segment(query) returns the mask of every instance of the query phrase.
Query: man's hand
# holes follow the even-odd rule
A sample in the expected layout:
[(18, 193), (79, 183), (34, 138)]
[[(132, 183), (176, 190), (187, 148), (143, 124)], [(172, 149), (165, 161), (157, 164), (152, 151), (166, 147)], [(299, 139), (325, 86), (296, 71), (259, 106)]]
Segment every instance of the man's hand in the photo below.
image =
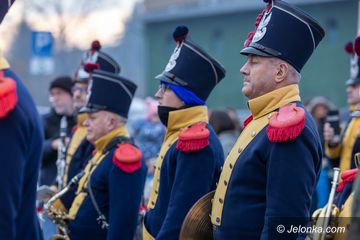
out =
[[(51, 144), (52, 149), (54, 150), (58, 150), (59, 147), (61, 143), (61, 139), (59, 138), (55, 139), (54, 139)], [(65, 146), (68, 146), (69, 142), (70, 144), (70, 139), (71, 138), (67, 137), (65, 139)]]

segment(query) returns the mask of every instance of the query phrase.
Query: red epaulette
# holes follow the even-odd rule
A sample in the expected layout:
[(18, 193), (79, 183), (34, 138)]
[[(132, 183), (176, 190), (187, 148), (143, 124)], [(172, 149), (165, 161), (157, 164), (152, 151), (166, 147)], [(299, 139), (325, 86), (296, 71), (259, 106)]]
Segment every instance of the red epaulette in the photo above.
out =
[(180, 132), (176, 148), (184, 152), (192, 152), (197, 151), (204, 148), (209, 145), (209, 139), (210, 133), (206, 126), (206, 122), (201, 122), (194, 124), (184, 129)]
[(251, 113), (244, 121), (244, 129), (253, 119), (253, 117)]
[(113, 157), (113, 163), (121, 170), (128, 173), (131, 173), (141, 168), (141, 166), (142, 152), (137, 148), (131, 144), (127, 143), (120, 143), (122, 144), (118, 144)]
[(13, 78), (5, 77), (3, 72), (1, 70), (0, 73), (0, 119), (6, 117), (8, 113), (14, 109), (17, 103), (18, 98), (17, 97), (16, 86), (16, 82), (12, 79)]
[(269, 125), (267, 129), (267, 136), (271, 142), (283, 142), (290, 141), (296, 139), (300, 135), (303, 130), (305, 126), (305, 112), (303, 108), (297, 107), (295, 103), (294, 103), (281, 107), (279, 110), (279, 112), (273, 113), (269, 121)]
[(342, 172), (341, 175), (341, 180), (342, 180), (339, 184), (337, 188), (337, 192), (342, 192), (347, 183), (352, 182), (354, 181), (357, 175), (358, 169), (359, 168), (356, 168), (348, 170)]

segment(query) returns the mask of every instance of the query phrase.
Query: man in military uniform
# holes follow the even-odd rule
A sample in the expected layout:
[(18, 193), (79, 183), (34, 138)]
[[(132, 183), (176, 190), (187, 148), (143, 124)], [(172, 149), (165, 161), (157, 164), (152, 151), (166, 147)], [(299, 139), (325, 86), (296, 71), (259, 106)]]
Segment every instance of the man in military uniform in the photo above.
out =
[(300, 78), (300, 71), (324, 35), (323, 29), (313, 18), (301, 10), (281, 1), (269, 1), (266, 8), (257, 19), (256, 30), (249, 35), (245, 42), (245, 47), (240, 53), (247, 56), (247, 61), (239, 71), (244, 75), (242, 92), (248, 99), (248, 105), (251, 115), (244, 121), (245, 128), (225, 161), (212, 204), (211, 219), (215, 239), (297, 239), (298, 232), (293, 235), (287, 232), (291, 226), (307, 226), (311, 199), (320, 170), (322, 154), (321, 143), (314, 120), (306, 110), (301, 102), (298, 85)]
[(88, 112), (88, 117), (84, 123), (87, 131), (86, 138), (95, 148), (94, 155), (85, 167), (84, 176), (80, 179), (75, 198), (69, 211), (70, 222), (69, 226), (70, 234), (70, 239), (132, 239), (137, 223), (138, 213), (146, 175), (146, 167), (142, 160), (142, 155), (139, 149), (131, 144), (126, 126), (128, 111), (136, 89), (135, 84), (117, 75), (99, 70), (95, 70), (92, 74), (91, 86), (88, 95), (89, 100), (86, 106), (81, 112)]
[(160, 87), (155, 96), (159, 101), (158, 112), (161, 121), (167, 128), (165, 139), (155, 164), (154, 182), (148, 205), (149, 210), (145, 216), (143, 236), (145, 240), (152, 239), (178, 239), (183, 220), (193, 204), (201, 197), (215, 188), (216, 182), (219, 176), (224, 157), (221, 145), (213, 129), (208, 123), (208, 113), (205, 102), (213, 88), (225, 77), (225, 71), (221, 64), (201, 49), (194, 43), (187, 40), (188, 28), (178, 26), (173, 35), (177, 45), (164, 72), (157, 77), (160, 81)]
[[(1, 184), (0, 191), (0, 239), (26, 239), (33, 240), (42, 239), (42, 234), (36, 212), (36, 187), (38, 176), (38, 171), (41, 158), (43, 135), (40, 119), (33, 100), (25, 86), (19, 78), (10, 67), (8, 63), (2, 55), (0, 55), (0, 147), (1, 157), (0, 180)], [(13, 1), (0, 1), (0, 23), (5, 14)]]
[[(87, 163), (91, 158), (94, 147), (86, 138), (86, 128), (84, 124), (88, 114), (86, 112), (82, 113), (79, 113), (80, 109), (86, 106), (87, 100), (87, 93), (89, 82), (91, 79), (91, 73), (96, 69), (116, 74), (116, 75), (120, 73), (120, 66), (112, 57), (105, 53), (100, 51), (99, 42), (93, 40), (90, 51), (96, 56), (91, 63), (86, 63), (80, 67), (75, 75), (74, 84), (72, 90), (74, 107), (77, 114), (77, 124), (72, 135), (71, 140), (67, 149), (65, 173), (63, 179), (64, 185), (67, 185), (73, 177), (84, 169)], [(67, 211), (71, 206), (74, 196), (75, 190), (71, 190), (58, 200), (55, 202), (55, 206), (63, 211)]]
[(341, 171), (355, 168), (354, 155), (358, 152), (360, 152), (360, 139), (359, 135), (360, 125), (360, 111), (354, 111), (360, 107), (360, 73), (359, 69), (360, 65), (360, 59), (355, 53), (355, 44), (360, 45), (356, 40), (354, 43), (350, 42), (345, 47), (346, 51), (351, 55), (350, 62), (350, 79), (346, 81), (347, 101), (351, 111), (350, 119), (345, 128), (345, 130), (340, 141), (335, 139), (334, 128), (329, 123), (325, 123), (324, 128), (325, 152), (326, 155), (334, 166), (339, 166)]

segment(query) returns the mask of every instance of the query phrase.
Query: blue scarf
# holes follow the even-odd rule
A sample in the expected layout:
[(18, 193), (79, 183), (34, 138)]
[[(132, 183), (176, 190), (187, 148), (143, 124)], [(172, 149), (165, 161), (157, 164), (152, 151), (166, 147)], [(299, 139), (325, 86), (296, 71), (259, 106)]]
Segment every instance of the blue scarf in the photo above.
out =
[(197, 96), (196, 94), (189, 90), (181, 86), (176, 85), (161, 81), (161, 83), (166, 85), (168, 87), (188, 106), (190, 106), (205, 105), (205, 101), (204, 101)]

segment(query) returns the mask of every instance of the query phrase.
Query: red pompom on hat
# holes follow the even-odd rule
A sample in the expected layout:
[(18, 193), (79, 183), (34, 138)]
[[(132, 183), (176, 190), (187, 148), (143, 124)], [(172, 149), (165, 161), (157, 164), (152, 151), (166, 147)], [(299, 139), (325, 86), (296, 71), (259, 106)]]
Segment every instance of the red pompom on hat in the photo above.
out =
[(95, 70), (100, 69), (100, 65), (96, 63), (86, 63), (84, 66), (84, 70), (89, 73), (91, 73)]
[(354, 51), (359, 58), (360, 55), (360, 36), (357, 36), (354, 41)]
[(98, 40), (94, 40), (91, 44), (91, 50), (98, 51), (100, 50), (102, 46), (101, 45), (99, 41)]
[(345, 44), (344, 48), (347, 53), (350, 54), (354, 54), (354, 47), (352, 42), (347, 42), (349, 43)]
[(180, 44), (184, 41), (185, 41), (186, 38), (189, 32), (189, 29), (185, 26), (180, 26), (176, 27), (176, 28), (173, 33), (173, 37), (175, 41), (179, 44)]

